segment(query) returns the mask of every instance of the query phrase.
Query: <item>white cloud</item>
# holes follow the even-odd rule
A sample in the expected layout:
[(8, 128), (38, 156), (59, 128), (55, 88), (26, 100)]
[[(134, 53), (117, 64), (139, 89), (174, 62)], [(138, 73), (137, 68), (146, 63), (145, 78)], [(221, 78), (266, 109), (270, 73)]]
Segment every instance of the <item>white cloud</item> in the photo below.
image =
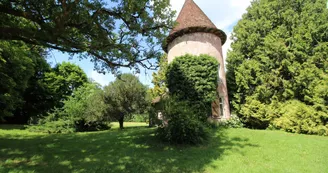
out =
[(112, 79), (116, 79), (115, 78), (112, 74), (107, 74), (105, 75), (92, 70), (93, 71), (89, 71), (88, 73), (88, 77), (92, 78), (93, 80), (103, 86), (110, 84), (108, 83), (114, 80)]

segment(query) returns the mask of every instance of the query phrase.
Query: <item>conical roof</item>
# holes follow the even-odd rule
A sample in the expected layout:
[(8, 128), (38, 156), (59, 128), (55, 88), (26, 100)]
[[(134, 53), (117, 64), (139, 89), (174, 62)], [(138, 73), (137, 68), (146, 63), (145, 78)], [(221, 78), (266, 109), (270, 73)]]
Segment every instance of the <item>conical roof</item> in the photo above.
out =
[(221, 38), (222, 44), (223, 45), (226, 41), (227, 38), (225, 33), (221, 30), (218, 29), (213, 23), (199, 7), (193, 0), (186, 0), (178, 16), (177, 21), (176, 19), (177, 24), (171, 31), (163, 47), (166, 52), (167, 50), (167, 46), (176, 38), (185, 34), (193, 33), (198, 32), (212, 33), (216, 35)]

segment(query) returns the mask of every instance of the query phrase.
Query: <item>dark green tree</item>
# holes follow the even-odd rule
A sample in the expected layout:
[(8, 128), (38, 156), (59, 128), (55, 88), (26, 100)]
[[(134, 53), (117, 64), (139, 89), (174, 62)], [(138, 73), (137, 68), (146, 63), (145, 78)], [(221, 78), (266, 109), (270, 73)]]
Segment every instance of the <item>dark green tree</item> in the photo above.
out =
[(151, 102), (147, 98), (147, 87), (142, 84), (137, 77), (131, 74), (122, 74), (121, 76), (104, 88), (105, 93), (104, 97), (105, 103), (107, 107), (107, 116), (118, 121), (121, 129), (123, 129), (124, 117), (130, 116), (134, 113), (141, 113), (147, 110), (148, 104)]
[(105, 72), (105, 70), (115, 71), (120, 67), (134, 67), (138, 69), (139, 65), (150, 68), (155, 64), (147, 63), (149, 59), (161, 57), (160, 45), (167, 35), (167, 31), (172, 27), (173, 23), (172, 17), (174, 14), (171, 10), (169, 4), (169, 0), (114, 0), (107, 1), (103, 0), (42, 0), (2, 0), (0, 3), (0, 32), (5, 34), (0, 34), (0, 40), (20, 40), (26, 43), (59, 50), (74, 55), (78, 54), (82, 58), (90, 58), (94, 63), (97, 70), (101, 72)]
[[(290, 123), (289, 126), (302, 126), (307, 123), (311, 123), (313, 127), (328, 128), (327, 124), (328, 120), (328, 26), (328, 11), (325, 0), (255, 0), (247, 10), (247, 12), (234, 28), (232, 36), (233, 41), (232, 46), (232, 51), (228, 52), (227, 65), (227, 69), (228, 87), (233, 105), (234, 111), (250, 127), (261, 128), (265, 128), (269, 125), (281, 127), (286, 126), (287, 121), (284, 122), (280, 121), (279, 125), (273, 123), (281, 117), (288, 118), (282, 110), (287, 104), (292, 109), (292, 105), (296, 106), (303, 104), (311, 110), (314, 110), (313, 114), (305, 119), (299, 119), (299, 122)], [(306, 133), (318, 133), (308, 130), (300, 130), (297, 132)], [(297, 100), (297, 102), (291, 100)]]
[(83, 70), (77, 65), (68, 62), (64, 62), (60, 64), (58, 64), (53, 68), (51, 72), (45, 74), (44, 81), (47, 85), (46, 87), (50, 90), (52, 99), (55, 103), (55, 106), (60, 107), (62, 106), (61, 103), (63, 101), (68, 97), (71, 96), (74, 91), (81, 86), (86, 83), (88, 83), (88, 79), (87, 76)]
[(52, 70), (50, 66), (46, 61), (44, 57), (47, 55), (43, 55), (35, 58), (33, 68), (34, 66), (34, 74), (30, 77), (28, 81), (28, 85), (24, 92), (21, 95), (23, 101), (22, 105), (17, 108), (14, 112), (14, 116), (5, 119), (7, 123), (21, 124), (26, 124), (31, 116), (32, 117), (41, 115), (45, 115), (49, 110), (53, 109), (56, 104), (54, 101), (52, 92), (44, 81), (45, 75)]
[(30, 47), (22, 42), (18, 41), (0, 41), (0, 122), (4, 117), (13, 115), (13, 111), (20, 107), (24, 103), (23, 94), (29, 84), (28, 85), (29, 80), (33, 75), (35, 71), (35, 60), (41, 57), (40, 52), (36, 49)]

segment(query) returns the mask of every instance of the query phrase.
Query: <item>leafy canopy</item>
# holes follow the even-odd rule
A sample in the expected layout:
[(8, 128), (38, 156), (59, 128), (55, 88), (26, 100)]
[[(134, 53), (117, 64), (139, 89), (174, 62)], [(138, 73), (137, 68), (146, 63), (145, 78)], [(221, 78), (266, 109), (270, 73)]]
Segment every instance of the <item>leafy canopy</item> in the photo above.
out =
[(104, 95), (105, 103), (107, 107), (107, 114), (110, 118), (118, 120), (120, 124), (120, 128), (123, 129), (123, 121), (126, 116), (130, 116), (134, 113), (141, 113), (145, 111), (149, 103), (147, 99), (147, 87), (142, 84), (137, 77), (132, 74), (122, 74), (121, 76), (104, 88)]
[(23, 96), (22, 96), (24, 92), (29, 85), (29, 79), (33, 76), (36, 71), (35, 67), (37, 63), (37, 59), (42, 58), (41, 54), (37, 48), (33, 49), (27, 45), (21, 42), (0, 41), (0, 121), (3, 120), (3, 117), (12, 116), (15, 109), (20, 107), (24, 103)]
[(4, 0), (0, 2), (0, 32), (5, 34), (0, 34), (0, 40), (20, 40), (30, 44), (51, 48), (70, 53), (72, 55), (80, 54), (80, 58), (85, 58), (89, 57), (95, 64), (96, 69), (101, 72), (108, 70), (115, 71), (119, 67), (133, 67), (138, 68), (138, 64), (148, 68), (152, 67), (152, 63), (144, 63), (144, 61), (154, 58), (159, 58), (161, 54), (159, 45), (162, 43), (173, 23), (172, 17), (174, 14), (171, 10), (169, 4), (169, 0), (112, 0), (108, 1), (100, 0), (76, 0), (72, 1), (66, 0), (59, 1), (47, 0)]
[(47, 82), (47, 87), (49, 88), (53, 95), (53, 97), (58, 107), (58, 103), (66, 99), (70, 96), (71, 96), (73, 92), (81, 86), (86, 83), (88, 83), (88, 79), (86, 73), (77, 65), (68, 62), (64, 62), (56, 65), (51, 72), (45, 74), (44, 81), (46, 84)]

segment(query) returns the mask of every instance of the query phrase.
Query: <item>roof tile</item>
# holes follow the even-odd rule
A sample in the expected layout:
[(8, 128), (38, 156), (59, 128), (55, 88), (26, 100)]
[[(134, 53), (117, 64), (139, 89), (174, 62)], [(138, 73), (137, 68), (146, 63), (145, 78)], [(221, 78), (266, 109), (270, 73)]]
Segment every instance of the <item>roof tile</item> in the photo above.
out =
[(212, 22), (200, 8), (193, 0), (186, 0), (178, 17), (176, 21), (178, 23), (176, 27), (171, 30), (170, 35), (180, 30), (191, 27), (202, 27), (217, 28)]

